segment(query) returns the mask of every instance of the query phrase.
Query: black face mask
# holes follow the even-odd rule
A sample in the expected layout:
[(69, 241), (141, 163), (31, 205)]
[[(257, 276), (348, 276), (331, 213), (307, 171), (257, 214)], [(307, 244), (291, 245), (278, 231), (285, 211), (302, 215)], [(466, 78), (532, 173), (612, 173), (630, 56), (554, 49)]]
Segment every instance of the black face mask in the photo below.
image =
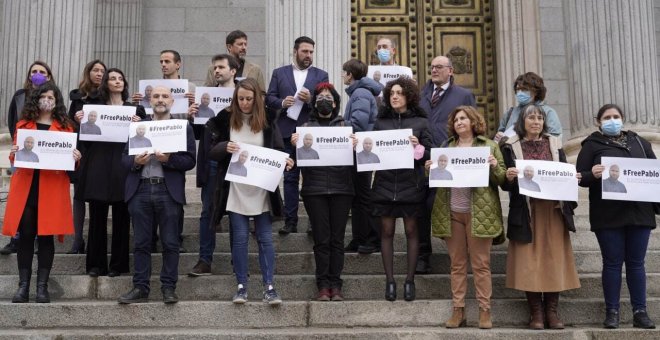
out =
[(326, 99), (322, 100), (316, 101), (316, 108), (320, 115), (327, 116), (331, 114), (333, 110), (333, 103), (335, 103), (331, 100), (324, 100)]

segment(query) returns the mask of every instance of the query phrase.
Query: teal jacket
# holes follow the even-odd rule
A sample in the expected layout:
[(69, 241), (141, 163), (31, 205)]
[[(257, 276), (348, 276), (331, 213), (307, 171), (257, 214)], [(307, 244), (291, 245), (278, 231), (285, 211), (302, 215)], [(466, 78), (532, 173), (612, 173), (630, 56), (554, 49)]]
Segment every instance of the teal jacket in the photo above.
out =
[[(490, 147), (491, 153), (497, 160), (497, 166), (494, 168), (490, 168), (489, 183), (488, 187), (471, 188), (472, 197), (471, 200), (471, 222), (472, 236), (482, 238), (494, 238), (502, 234), (503, 228), (503, 224), (501, 204), (498, 190), (498, 186), (504, 183), (506, 170), (502, 154), (497, 144), (493, 141), (483, 136), (477, 136), (474, 140), (472, 147), (481, 147), (485, 146)], [(451, 188), (438, 188), (436, 194), (431, 216), (432, 230), (432, 235), (436, 237), (451, 237), (451, 214), (450, 210), (451, 194)], [(453, 136), (447, 142), (448, 147), (456, 147), (457, 141)]]

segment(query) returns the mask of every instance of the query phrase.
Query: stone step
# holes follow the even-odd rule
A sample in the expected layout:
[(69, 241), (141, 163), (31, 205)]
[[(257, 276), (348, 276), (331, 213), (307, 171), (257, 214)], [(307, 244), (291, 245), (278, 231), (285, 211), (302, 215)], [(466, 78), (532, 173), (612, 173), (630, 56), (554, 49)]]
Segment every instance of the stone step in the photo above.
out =
[[(279, 275), (310, 274), (315, 272), (314, 255), (310, 252), (302, 253), (276, 253), (276, 266), (275, 273)], [(344, 274), (383, 274), (382, 260), (380, 252), (368, 255), (352, 254), (346, 254), (344, 264)], [(52, 274), (76, 275), (85, 273), (85, 255), (56, 254), (52, 270)], [(602, 269), (602, 259), (599, 251), (580, 251), (575, 253), (576, 266), (579, 273), (600, 273)], [(231, 257), (230, 253), (215, 253), (212, 268), (213, 274), (232, 274), (232, 267), (230, 263)], [(449, 256), (445, 253), (433, 253), (431, 257), (431, 273), (442, 274), (449, 272)], [(491, 253), (491, 271), (496, 274), (505, 273), (506, 263), (506, 250), (496, 250)], [(17, 274), (16, 261), (16, 254), (0, 257), (0, 275)], [(648, 273), (660, 273), (660, 250), (649, 250), (646, 257), (646, 269)], [(198, 254), (185, 253), (180, 255), (179, 268), (179, 273), (187, 273), (198, 261)], [(406, 253), (398, 252), (394, 254), (394, 274), (406, 274)], [(249, 257), (249, 272), (253, 274), (259, 274), (258, 254), (251, 253)], [(153, 254), (152, 259), (152, 273), (159, 273), (162, 262), (161, 254)], [(33, 264), (36, 269), (36, 259)]]
[[(305, 233), (293, 233), (283, 237), (274, 231), (273, 236), (274, 245), (276, 253), (312, 252), (314, 243), (313, 239)], [(597, 239), (592, 232), (580, 232), (571, 234), (572, 244), (574, 251), (589, 250), (599, 250)], [(199, 249), (199, 240), (200, 238), (198, 233), (190, 233), (188, 234), (183, 234), (183, 246), (188, 252), (197, 253)], [(229, 251), (229, 233), (216, 233), (216, 250), (221, 251)], [(398, 252), (405, 252), (407, 247), (405, 235), (401, 233), (395, 234), (394, 241), (394, 250)], [(55, 249), (56, 253), (65, 253), (70, 249), (73, 242), (73, 236), (66, 236), (63, 243), (55, 242)], [(651, 233), (651, 237), (649, 243), (649, 249), (654, 250), (660, 250), (660, 233)], [(445, 242), (435, 236), (432, 240), (432, 246), (435, 252), (446, 252)], [(249, 251), (253, 253), (257, 253), (258, 247), (254, 235), (249, 243)], [(345, 235), (345, 246), (349, 243), (352, 238), (352, 234), (349, 229)], [(507, 248), (508, 242), (503, 243), (505, 244), (494, 246), (494, 250), (498, 249), (503, 250)], [(10, 240), (8, 237), (0, 237), (0, 247)], [(108, 249), (110, 249), (111, 239), (111, 234), (108, 238)], [(133, 250), (133, 242), (130, 242), (130, 249)], [(82, 236), (87, 239), (86, 233)]]
[(491, 330), (476, 330), (476, 322), (470, 322), (470, 328), (448, 329), (441, 327), (418, 327), (376, 328), (370, 327), (348, 328), (303, 327), (265, 329), (243, 329), (237, 330), (212, 328), (208, 325), (202, 328), (180, 328), (142, 327), (135, 329), (127, 329), (122, 327), (73, 329), (62, 328), (48, 329), (22, 329), (14, 328), (0, 331), (0, 340), (56, 340), (65, 339), (70, 340), (107, 339), (156, 340), (168, 339), (173, 340), (204, 339), (227, 340), (261, 339), (278, 340), (301, 340), (316, 339), (339, 340), (401, 340), (405, 339), (426, 340), (447, 339), (470, 340), (481, 340), (485, 338), (493, 340), (536, 340), (559, 339), (585, 339), (650, 340), (660, 338), (660, 330), (644, 330), (628, 328), (608, 330), (592, 326), (571, 327), (563, 330), (533, 330), (509, 327), (504, 328), (497, 325)]
[[(153, 302), (134, 305), (120, 305), (112, 301), (61, 301), (48, 304), (14, 304), (7, 302), (0, 302), (0, 329), (38, 328), (42, 329), (74, 327), (78, 329), (114, 327), (137, 328), (163, 327), (172, 328), (203, 328), (212, 325), (218, 329), (266, 329), (300, 327), (348, 328), (361, 327), (380, 327), (396, 329), (400, 327), (438, 327), (452, 314), (452, 300), (419, 300), (412, 302), (363, 301), (319, 302), (286, 301), (278, 307), (272, 307), (258, 301), (239, 306), (223, 301), (182, 301), (174, 305), (164, 306), (160, 300), (160, 294), (156, 291), (151, 298)], [(602, 299), (566, 299), (559, 303), (559, 311), (570, 331), (572, 325), (596, 325), (602, 323), (604, 306)], [(498, 327), (524, 327), (528, 321), (528, 306), (524, 299), (502, 299), (492, 301), (493, 323)], [(474, 327), (477, 319), (477, 306), (475, 300), (468, 300), (466, 308), (469, 325)], [(660, 298), (648, 298), (647, 308), (651, 316), (660, 315)], [(631, 323), (630, 304), (622, 300), (621, 320), (624, 325)], [(486, 337), (489, 331), (481, 331), (481, 335)], [(655, 331), (654, 335), (660, 335), (660, 331)]]
[[(54, 301), (87, 299), (114, 300), (132, 288), (132, 277), (128, 276), (92, 278), (86, 275), (53, 275), (49, 283), (49, 292)], [(177, 285), (177, 293), (183, 301), (230, 301), (236, 289), (236, 281), (234, 275), (216, 275), (197, 277), (180, 276)], [(385, 277), (381, 273), (371, 275), (343, 275), (343, 293), (346, 300), (384, 300)], [(314, 300), (317, 293), (315, 275), (276, 275), (275, 280), (276, 288), (281, 297), (288, 301), (305, 301)], [(429, 275), (417, 275), (415, 279), (417, 299), (451, 299), (450, 274), (431, 274)], [(603, 297), (600, 274), (580, 274), (581, 288), (561, 293), (563, 299), (599, 298)], [(524, 292), (505, 288), (505, 274), (492, 274), (493, 299), (525, 299)], [(15, 293), (18, 282), (18, 275), (0, 275), (0, 300), (10, 300)], [(647, 296), (660, 296), (660, 273), (647, 274)], [(257, 299), (262, 290), (260, 274), (253, 274), (248, 288), (250, 298)], [(405, 275), (396, 275), (398, 297), (402, 298)], [(155, 274), (151, 280), (152, 292), (160, 292), (160, 280)], [(472, 276), (469, 276), (467, 296), (474, 297), (475, 295)], [(622, 296), (629, 297), (625, 279), (622, 289)], [(32, 299), (34, 295), (36, 278), (32, 277)]]

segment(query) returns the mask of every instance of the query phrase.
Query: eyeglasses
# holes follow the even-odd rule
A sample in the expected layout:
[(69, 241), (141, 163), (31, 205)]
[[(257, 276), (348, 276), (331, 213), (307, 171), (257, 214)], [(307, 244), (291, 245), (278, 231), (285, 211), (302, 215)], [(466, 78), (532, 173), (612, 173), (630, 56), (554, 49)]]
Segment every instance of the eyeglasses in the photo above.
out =
[(319, 95), (321, 96), (317, 96), (316, 101), (325, 100), (329, 100), (334, 101), (334, 98), (330, 95)]
[(436, 70), (440, 71), (444, 68), (451, 68), (451, 66), (447, 65), (432, 65), (430, 66), (431, 70)]

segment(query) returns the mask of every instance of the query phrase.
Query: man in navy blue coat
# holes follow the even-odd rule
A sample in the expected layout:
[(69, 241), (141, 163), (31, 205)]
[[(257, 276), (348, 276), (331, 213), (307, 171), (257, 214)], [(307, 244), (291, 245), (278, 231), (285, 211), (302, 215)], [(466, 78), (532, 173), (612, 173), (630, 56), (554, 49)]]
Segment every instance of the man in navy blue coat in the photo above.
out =
[[(175, 292), (178, 274), (180, 234), (185, 196), (185, 172), (195, 167), (195, 140), (192, 127), (187, 125), (187, 150), (174, 153), (161, 153), (157, 151), (153, 154), (144, 153), (132, 156), (128, 156), (128, 145), (122, 159), (124, 166), (130, 169), (125, 186), (125, 200), (132, 218), (134, 230), (134, 265), (133, 290), (119, 297), (118, 302), (124, 304), (147, 302), (150, 289), (152, 232), (154, 223), (159, 226), (163, 250), (162, 254), (163, 260), (160, 277), (162, 294), (164, 303), (169, 304), (179, 302)], [(154, 111), (153, 120), (172, 119), (170, 112), (173, 102), (170, 88), (159, 86), (153, 89), (150, 103)]]
[[(476, 102), (474, 96), (471, 91), (454, 84), (452, 63), (450, 59), (444, 56), (437, 56), (431, 61), (431, 79), (423, 87), (420, 105), (428, 114), (429, 127), (431, 131), (434, 147), (442, 147), (448, 137), (447, 122), (449, 114), (457, 107), (462, 105), (475, 106)], [(430, 271), (429, 259), (432, 252), (430, 230), (430, 216), (436, 191), (433, 187), (428, 192), (426, 209), (418, 221), (419, 239), (419, 256), (416, 273), (425, 274)]]
[[(283, 137), (285, 150), (292, 158), (296, 148), (290, 144), (291, 134), (295, 132), (296, 126), (301, 126), (308, 121), (312, 105), (311, 101), (312, 95), (311, 91), (316, 88), (317, 84), (323, 82), (328, 82), (328, 76), (327, 72), (312, 66), (315, 42), (310, 37), (302, 36), (295, 40), (293, 52), (294, 56), (292, 64), (275, 69), (272, 74), (266, 97), (266, 103), (270, 111), (279, 110), (277, 124)], [(278, 232), (284, 236), (292, 232), (297, 232), (299, 189), (299, 180), (300, 170), (295, 166), (292, 170), (284, 173), (284, 204), (285, 226)], [(293, 110), (302, 103), (302, 108), (297, 116)], [(295, 104), (294, 109), (289, 109)]]

